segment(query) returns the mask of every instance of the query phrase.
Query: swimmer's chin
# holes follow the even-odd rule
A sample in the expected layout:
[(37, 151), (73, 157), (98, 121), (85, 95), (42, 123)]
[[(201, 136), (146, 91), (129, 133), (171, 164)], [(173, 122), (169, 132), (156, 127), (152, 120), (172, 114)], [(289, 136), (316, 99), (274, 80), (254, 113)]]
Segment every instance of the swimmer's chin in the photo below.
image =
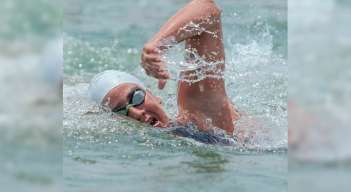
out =
[(169, 127), (170, 121), (170, 119), (165, 115), (155, 114), (153, 121), (149, 122), (150, 124), (151, 125), (156, 128), (164, 128)]
[(168, 124), (170, 123), (162, 123), (158, 121), (156, 124), (152, 125), (153, 127), (158, 128), (164, 128), (168, 127)]
[(156, 128), (164, 128), (168, 127), (169, 123), (169, 119), (167, 122), (162, 122), (158, 120), (156, 122), (152, 122), (149, 124)]
[(149, 114), (145, 119), (139, 120), (141, 122), (149, 125), (156, 128), (167, 128), (170, 123), (170, 119), (166, 116), (162, 116), (155, 114)]

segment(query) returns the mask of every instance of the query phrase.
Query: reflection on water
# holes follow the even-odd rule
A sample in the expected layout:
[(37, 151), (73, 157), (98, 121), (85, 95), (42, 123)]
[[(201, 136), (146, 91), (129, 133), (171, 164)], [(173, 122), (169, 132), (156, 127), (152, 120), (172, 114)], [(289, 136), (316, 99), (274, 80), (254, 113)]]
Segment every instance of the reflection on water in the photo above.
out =
[(225, 171), (225, 164), (229, 161), (225, 159), (221, 154), (211, 150), (207, 149), (200, 148), (192, 151), (192, 153), (196, 158), (196, 159), (190, 162), (183, 162), (188, 165), (197, 173), (206, 173), (217, 172), (221, 172)]

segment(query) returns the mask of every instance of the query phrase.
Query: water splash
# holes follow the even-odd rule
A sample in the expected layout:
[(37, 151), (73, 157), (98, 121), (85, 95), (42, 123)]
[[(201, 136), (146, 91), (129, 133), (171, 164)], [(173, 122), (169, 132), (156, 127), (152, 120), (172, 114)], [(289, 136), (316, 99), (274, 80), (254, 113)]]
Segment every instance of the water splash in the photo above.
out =
[[(79, 71), (78, 75), (68, 76), (68, 80), (74, 80), (76, 76), (81, 77), (86, 75), (88, 77), (72, 83), (73, 88), (67, 86), (63, 89), (76, 89), (89, 81), (92, 73), (112, 68), (131, 72), (142, 78), (155, 95), (160, 95), (165, 102), (165, 109), (171, 117), (177, 115), (176, 90), (176, 82), (181, 81), (192, 83), (199, 81), (205, 78), (216, 78), (225, 79), (227, 92), (231, 99), (245, 115), (238, 123), (242, 129), (236, 129), (237, 134), (242, 134), (246, 141), (246, 148), (261, 149), (287, 148), (287, 108), (286, 104), (287, 92), (287, 71), (286, 58), (275, 50), (274, 44), (276, 29), (260, 18), (254, 21), (244, 43), (234, 38), (236, 34), (224, 33), (224, 40), (227, 59), (225, 72), (219, 70), (224, 61), (212, 62), (207, 62), (192, 50), (184, 49), (184, 44), (175, 45), (174, 39), (170, 38), (164, 40), (161, 45), (170, 49), (162, 54), (162, 58), (167, 64), (167, 68), (171, 74), (171, 78), (165, 90), (158, 91), (153, 80), (145, 75), (139, 66), (140, 56), (136, 48), (119, 46), (118, 40), (114, 40), (114, 45), (106, 44), (102, 46), (74, 37), (67, 37), (65, 52), (65, 71), (75, 73)], [(112, 127), (105, 122), (115, 123), (114, 131), (123, 130), (133, 131), (125, 126), (144, 127), (135, 122), (127, 125), (125, 121), (120, 124), (117, 120), (110, 121), (111, 115), (102, 115), (98, 113), (82, 117), (88, 122), (96, 121), (103, 127)], [(76, 121), (91, 108), (91, 102), (83, 103), (66, 98), (68, 106), (77, 102), (81, 105), (75, 106), (86, 110), (76, 117), (72, 107), (66, 111), (70, 120), (67, 125), (68, 129), (81, 129), (85, 130), (92, 125), (77, 125)], [(200, 30), (201, 26), (191, 24), (183, 30)], [(71, 97), (85, 97), (83, 93)], [(188, 57), (192, 61), (185, 61), (184, 56)], [(151, 134), (147, 130), (145, 135)]]

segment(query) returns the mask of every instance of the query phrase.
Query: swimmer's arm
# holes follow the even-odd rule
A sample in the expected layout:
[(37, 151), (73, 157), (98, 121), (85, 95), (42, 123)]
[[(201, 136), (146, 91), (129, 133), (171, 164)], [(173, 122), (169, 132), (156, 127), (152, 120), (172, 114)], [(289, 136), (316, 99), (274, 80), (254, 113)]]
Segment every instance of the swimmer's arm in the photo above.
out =
[(221, 12), (219, 8), (216, 5), (213, 0), (193, 0), (173, 16), (162, 26), (160, 30), (149, 42), (146, 46), (149, 44), (150, 48), (166, 49), (171, 45), (167, 45), (170, 41), (174, 41), (170, 43), (178, 43), (192, 37), (200, 35), (205, 31), (214, 31), (217, 26), (216, 24), (219, 20)]
[(218, 23), (220, 20), (221, 11), (216, 5), (213, 0), (193, 0), (173, 16), (163, 25), (158, 33), (144, 46), (141, 57), (141, 63), (147, 74), (156, 78), (159, 79), (159, 88), (162, 89), (165, 84), (165, 79), (168, 79), (170, 76), (166, 69), (165, 64), (161, 59), (160, 51), (170, 48), (169, 40), (173, 43), (178, 43), (192, 37), (200, 35), (205, 31), (218, 31)]

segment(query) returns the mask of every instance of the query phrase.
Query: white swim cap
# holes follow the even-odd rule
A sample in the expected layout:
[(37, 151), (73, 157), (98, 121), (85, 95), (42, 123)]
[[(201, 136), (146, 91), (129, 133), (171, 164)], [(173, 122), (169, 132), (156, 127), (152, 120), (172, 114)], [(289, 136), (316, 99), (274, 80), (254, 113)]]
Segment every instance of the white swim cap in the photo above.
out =
[(118, 86), (124, 83), (133, 83), (141, 86), (145, 88), (144, 84), (138, 79), (132, 75), (128, 74), (129, 73), (113, 70), (108, 70), (95, 75), (94, 77), (91, 81), (89, 87), (88, 92), (91, 99), (99, 104), (101, 104), (104, 98), (108, 93), (109, 91)]

